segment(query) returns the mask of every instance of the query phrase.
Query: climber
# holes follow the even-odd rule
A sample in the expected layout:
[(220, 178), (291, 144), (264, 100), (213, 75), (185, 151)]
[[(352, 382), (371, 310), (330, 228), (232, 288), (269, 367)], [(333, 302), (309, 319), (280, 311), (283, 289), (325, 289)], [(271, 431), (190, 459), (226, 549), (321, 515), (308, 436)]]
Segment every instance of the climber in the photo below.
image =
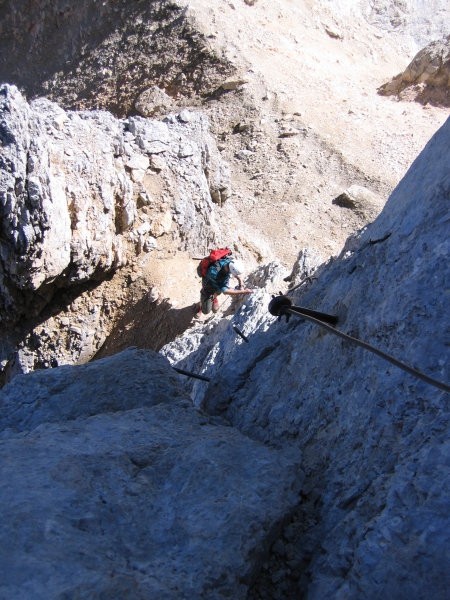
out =
[[(219, 308), (218, 295), (222, 294), (234, 296), (235, 295), (242, 295), (251, 294), (253, 290), (245, 288), (241, 277), (241, 269), (228, 257), (220, 259), (212, 264), (208, 269), (205, 277), (202, 278), (201, 301), (197, 307), (196, 317), (209, 314), (212, 310), (215, 314)], [(229, 283), (231, 275), (238, 280), (238, 286), (233, 289), (230, 288)]]

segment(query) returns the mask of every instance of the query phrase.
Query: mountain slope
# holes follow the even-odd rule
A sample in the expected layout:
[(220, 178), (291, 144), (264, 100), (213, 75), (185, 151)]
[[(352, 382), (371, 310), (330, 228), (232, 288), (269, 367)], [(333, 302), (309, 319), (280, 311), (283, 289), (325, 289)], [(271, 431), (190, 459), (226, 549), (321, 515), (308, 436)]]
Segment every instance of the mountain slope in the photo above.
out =
[[(378, 96), (377, 89), (409, 64), (417, 49), (448, 29), (448, 2), (270, 0), (119, 2), (79, 1), (0, 2), (2, 76), (16, 81), (32, 95), (44, 93), (62, 105), (34, 99), (40, 136), (20, 118), (10, 128), (11, 103), (4, 103), (0, 131), (2, 147), (1, 238), (2, 292), (31, 282), (25, 304), (13, 299), (7, 309), (22, 319), (2, 337), (2, 358), (15, 371), (89, 360), (108, 330), (115, 332), (102, 348), (107, 355), (128, 344), (155, 348), (184, 331), (162, 351), (175, 366), (208, 375), (210, 382), (177, 377), (165, 360), (149, 352), (132, 350), (85, 365), (19, 375), (0, 391), (2, 490), (2, 593), (8, 597), (62, 596), (244, 598), (444, 598), (448, 595), (449, 498), (450, 494), (448, 394), (301, 319), (277, 322), (267, 311), (270, 295), (286, 288), (294, 303), (338, 315), (338, 327), (448, 384), (448, 226), (450, 127), (446, 110)], [(249, 284), (257, 288), (251, 297), (228, 305), (208, 324), (191, 324), (192, 306), (200, 288), (191, 254), (228, 243), (245, 263)], [(49, 238), (63, 245), (65, 254), (33, 244)], [(64, 259), (64, 268), (40, 285), (47, 268)], [(48, 228), (55, 206), (64, 216), (63, 225)], [(125, 119), (97, 111), (68, 112), (65, 108), (108, 109)], [(105, 275), (122, 260), (129, 263), (108, 279)], [(83, 286), (63, 287), (80, 273)], [(206, 117), (191, 108), (207, 114), (217, 145), (211, 143)], [(70, 120), (86, 132), (81, 136), (68, 126)], [(129, 250), (115, 253), (120, 240)], [(411, 162), (440, 126), (417, 160)]]
[(217, 229), (223, 243), (238, 242), (247, 260), (275, 258), (290, 266), (295, 259), (297, 246), (312, 247), (325, 258), (339, 252), (348, 235), (371, 220), (370, 215), (357, 215), (334, 205), (331, 201), (355, 183), (378, 195), (381, 206), (424, 144), (444, 121), (448, 113), (441, 108), (396, 101), (378, 95), (377, 89), (403, 70), (423, 45), (448, 33), (448, 6), (444, 0), (434, 0), (425, 7), (419, 2), (319, 2), (280, 0), (259, 0), (253, 3), (213, 0), (142, 2), (78, 2), (76, 8), (63, 0), (53, 3), (40, 2), (27, 11), (24, 2), (4, 2), (0, 14), (3, 29), (0, 78), (23, 88), (31, 98), (42, 93), (70, 109), (103, 108), (119, 115), (165, 113), (187, 107), (201, 107), (209, 116), (224, 157), (230, 164), (234, 192), (224, 205)]
[[(299, 512), (273, 547), (272, 562), (255, 590), (255, 598), (306, 593), (308, 598), (336, 597), (344, 593), (348, 598), (386, 596), (400, 598), (445, 597), (449, 520), (445, 507), (450, 491), (450, 475), (446, 461), (449, 427), (448, 394), (408, 374), (368, 352), (296, 318), (278, 324), (267, 312), (269, 295), (262, 289), (215, 331), (208, 327), (170, 345), (163, 351), (177, 365), (212, 378), (209, 388), (197, 382), (192, 390), (196, 404), (211, 413), (220, 415), (248, 436), (268, 444), (299, 449), (306, 475)], [(312, 283), (306, 282), (291, 294), (295, 304), (338, 315), (338, 328), (379, 348), (444, 383), (449, 384), (448, 326), (445, 290), (448, 286), (448, 230), (450, 123), (448, 119), (410, 168), (376, 221), (361, 234), (350, 240), (340, 258), (319, 268)], [(249, 338), (246, 344), (230, 325), (235, 325)]]

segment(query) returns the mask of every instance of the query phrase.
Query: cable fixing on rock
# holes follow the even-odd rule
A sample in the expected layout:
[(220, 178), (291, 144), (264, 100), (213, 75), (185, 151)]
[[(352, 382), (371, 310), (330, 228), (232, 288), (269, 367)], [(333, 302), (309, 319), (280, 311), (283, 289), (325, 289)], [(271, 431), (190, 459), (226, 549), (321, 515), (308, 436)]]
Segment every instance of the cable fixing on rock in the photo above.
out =
[(201, 380), (208, 382), (210, 382), (210, 378), (206, 377), (207, 376), (200, 375), (181, 369), (174, 367), (172, 367), (175, 371), (183, 375)]
[(315, 323), (330, 332), (377, 355), (417, 378), (450, 394), (450, 386), (444, 383), (434, 379), (388, 354), (374, 347), (368, 343), (351, 336), (343, 332), (328, 324), (329, 323), (337, 324), (338, 318), (335, 316), (329, 315), (301, 307), (293, 306), (291, 299), (281, 294), (277, 296), (273, 296), (269, 304), (269, 312), (280, 319), (282, 316), (286, 316), (286, 320), (289, 320), (290, 315), (300, 316)]

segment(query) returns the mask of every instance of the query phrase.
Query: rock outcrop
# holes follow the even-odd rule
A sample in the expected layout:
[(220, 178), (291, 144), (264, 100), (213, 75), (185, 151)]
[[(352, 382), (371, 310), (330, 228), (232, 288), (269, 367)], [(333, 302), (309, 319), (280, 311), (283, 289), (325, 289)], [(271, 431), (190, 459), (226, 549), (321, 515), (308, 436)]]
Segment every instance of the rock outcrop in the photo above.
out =
[[(306, 478), (302, 490), (303, 503), (272, 549), (272, 558), (259, 577), (250, 598), (279, 598), (307, 596), (312, 599), (339, 597), (446, 598), (450, 521), (447, 509), (450, 487), (450, 474), (447, 461), (450, 426), (447, 393), (399, 369), (375, 355), (299, 319), (277, 322), (267, 312), (270, 295), (262, 288), (245, 301), (238, 312), (212, 327), (212, 322), (162, 349), (175, 365), (211, 377), (211, 385), (189, 384), (195, 404), (209, 413), (222, 416), (243, 433), (268, 444), (298, 449), (302, 454)], [(450, 134), (450, 118), (417, 158), (375, 222), (358, 235), (350, 238), (340, 258), (316, 268), (312, 278), (300, 279), (300, 286), (289, 294), (295, 304), (339, 316), (338, 329), (369, 343), (448, 386), (450, 378), (446, 332), (446, 287), (449, 249), (448, 225)], [(272, 288), (276, 289), (283, 274), (271, 271)]]
[[(33, 331), (37, 323), (52, 332), (51, 337), (55, 340), (55, 328), (61, 331), (80, 327), (69, 314), (61, 315), (61, 305), (70, 305), (88, 287), (96, 287), (124, 265), (133, 265), (142, 253), (155, 252), (169, 245), (174, 250), (202, 251), (205, 239), (215, 240), (215, 203), (223, 203), (230, 192), (229, 172), (219, 155), (205, 116), (187, 110), (167, 116), (164, 121), (151, 121), (137, 116), (120, 121), (107, 112), (67, 112), (48, 100), (38, 99), (29, 104), (16, 88), (5, 85), (0, 89), (1, 141), (2, 147), (0, 181), (1, 231), (0, 246), (0, 325), (2, 329), (3, 345), (0, 359), (3, 367), (12, 358), (20, 343), (23, 357), (16, 356), (14, 370), (27, 371), (42, 363), (37, 351), (36, 336)], [(90, 359), (106, 338), (106, 322), (111, 319), (111, 311), (102, 306), (108, 298), (97, 298), (96, 302), (86, 302), (82, 332), (84, 343), (79, 347), (66, 336), (68, 347), (45, 348), (47, 366)], [(53, 320), (50, 327), (45, 327), (45, 321), (54, 316), (55, 301), (58, 305), (59, 324)], [(79, 297), (78, 317), (83, 309), (83, 299)]]
[(380, 87), (378, 92), (383, 95), (394, 95), (403, 100), (413, 100), (425, 104), (431, 104), (446, 107), (450, 107), (450, 35), (441, 40), (430, 43), (417, 54), (405, 70), (389, 82)]
[(448, 33), (448, 25), (446, 18), (448, 7), (446, 0), (429, 0), (425, 6), (421, 0), (410, 0), (406, 2), (402, 0), (392, 0), (388, 2), (384, 0), (374, 0), (362, 4), (362, 10), (370, 23), (391, 34), (398, 34), (409, 39), (410, 48), (421, 48), (432, 40), (441, 38)]
[(3, 517), (0, 529), (2, 573), (0, 577), (0, 597), (31, 600), (67, 597), (94, 598), (172, 599), (177, 598), (243, 598), (283, 521), (297, 502), (301, 483), (300, 456), (271, 449), (210, 417), (198, 413), (184, 396), (179, 377), (162, 357), (148, 351), (129, 350), (110, 358), (78, 367), (65, 367), (18, 377), (0, 392), (0, 450), (3, 487), (0, 496)]

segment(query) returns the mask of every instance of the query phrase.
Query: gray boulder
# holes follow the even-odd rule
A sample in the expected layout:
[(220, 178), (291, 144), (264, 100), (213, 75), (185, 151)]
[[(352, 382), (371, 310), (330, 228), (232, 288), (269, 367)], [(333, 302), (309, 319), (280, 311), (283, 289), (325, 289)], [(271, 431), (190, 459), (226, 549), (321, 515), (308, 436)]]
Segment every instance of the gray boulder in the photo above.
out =
[(384, 205), (385, 201), (384, 199), (370, 190), (362, 186), (356, 185), (352, 185), (333, 200), (333, 204), (352, 210), (356, 214), (362, 217), (368, 222), (373, 221), (381, 211)]

